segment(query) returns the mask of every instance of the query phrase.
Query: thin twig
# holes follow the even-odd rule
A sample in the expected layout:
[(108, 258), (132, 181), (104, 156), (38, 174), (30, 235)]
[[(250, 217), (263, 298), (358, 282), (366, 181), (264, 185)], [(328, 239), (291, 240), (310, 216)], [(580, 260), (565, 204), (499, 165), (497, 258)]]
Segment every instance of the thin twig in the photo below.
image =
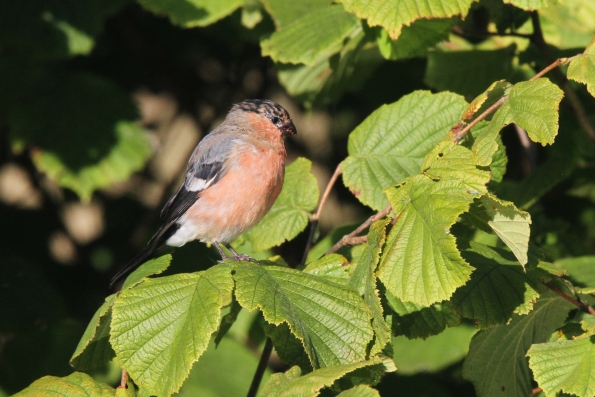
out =
[(342, 172), (340, 163), (336, 168), (328, 183), (324, 192), (320, 200), (315, 214), (310, 220), (311, 224), (310, 227), (310, 231), (306, 245), (301, 263), (301, 267), (305, 264), (307, 257), (312, 246), (315, 233), (317, 227), (319, 222), (323, 207), (326, 202), (331, 191), (335, 183), (339, 176)]
[(127, 371), (123, 369), (122, 371), (121, 378), (121, 382), (119, 388), (123, 388), (125, 389), (127, 387), (128, 375)]
[(271, 339), (267, 338), (255, 373), (250, 387), (246, 397), (256, 397), (257, 393), (264, 374), (268, 365), (268, 362), (272, 352), (273, 348), (273, 344)]
[[(505, 95), (483, 112), (464, 128), (457, 132), (451, 139), (454, 143), (458, 141), (472, 128), (477, 124), (484, 119), (498, 108), (508, 99), (508, 95)], [(458, 122), (457, 126), (461, 124)]]
[(541, 388), (537, 387), (535, 388), (533, 388), (531, 394), (533, 396), (537, 395), (543, 391)]
[(595, 309), (594, 309), (590, 306), (583, 303), (569, 296), (562, 291), (553, 286), (549, 283), (543, 283), (545, 286), (560, 296), (579, 308), (582, 311), (588, 314), (595, 316)]
[[(571, 87), (566, 76), (558, 69), (553, 70), (554, 76), (558, 81), (562, 88), (577, 120), (582, 128), (591, 140), (595, 140), (595, 129), (590, 122), (586, 112), (577, 94)], [(531, 13), (531, 17), (534, 31), (531, 40), (538, 48), (547, 62), (552, 62), (553, 57), (545, 41), (541, 27), (538, 13), (535, 11)], [(572, 59), (585, 55), (579, 54), (569, 58), (561, 58), (557, 60), (549, 66), (546, 72), (558, 66), (570, 63)], [(530, 80), (537, 79), (539, 74)], [(560, 63), (552, 67), (556, 62)]]
[(389, 205), (388, 207), (374, 215), (370, 217), (364, 222), (360, 226), (350, 233), (344, 236), (324, 254), (327, 255), (336, 252), (343, 247), (350, 244), (350, 242), (356, 241), (358, 240), (354, 240), (354, 237), (358, 236), (361, 232), (367, 228), (374, 222), (386, 216), (392, 210), (392, 206)]

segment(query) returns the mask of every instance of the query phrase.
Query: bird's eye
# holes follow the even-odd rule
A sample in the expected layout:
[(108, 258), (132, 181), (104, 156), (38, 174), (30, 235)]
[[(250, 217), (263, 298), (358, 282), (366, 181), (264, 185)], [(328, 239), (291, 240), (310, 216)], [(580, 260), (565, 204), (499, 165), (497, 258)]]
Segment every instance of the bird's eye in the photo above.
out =
[(273, 124), (277, 124), (280, 120), (279, 117), (275, 116), (274, 115), (271, 119), (271, 121)]

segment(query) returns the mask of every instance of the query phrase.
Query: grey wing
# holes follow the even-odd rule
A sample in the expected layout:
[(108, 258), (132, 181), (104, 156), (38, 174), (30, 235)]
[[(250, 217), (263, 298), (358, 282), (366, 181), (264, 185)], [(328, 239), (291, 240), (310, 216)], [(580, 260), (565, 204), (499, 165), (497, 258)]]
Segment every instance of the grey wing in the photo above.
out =
[(188, 165), (184, 182), (173, 196), (168, 201), (163, 208), (160, 216), (167, 224), (175, 221), (187, 211), (189, 207), (197, 201), (199, 193), (218, 182), (227, 172), (226, 161), (231, 148), (235, 145), (237, 138), (233, 136), (211, 133), (204, 138), (199, 144), (190, 158)]

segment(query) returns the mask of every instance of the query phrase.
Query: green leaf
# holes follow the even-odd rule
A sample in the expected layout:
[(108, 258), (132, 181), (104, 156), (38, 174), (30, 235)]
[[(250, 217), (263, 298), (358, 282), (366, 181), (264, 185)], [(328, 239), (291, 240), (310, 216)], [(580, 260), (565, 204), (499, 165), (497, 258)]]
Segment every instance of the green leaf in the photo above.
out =
[(367, 236), (367, 244), (353, 272), (349, 285), (356, 290), (362, 295), (365, 302), (371, 310), (373, 315), (372, 324), (376, 339), (369, 355), (373, 356), (381, 352), (390, 341), (390, 328), (385, 322), (383, 309), (378, 294), (375, 272), (379, 261), (380, 254), (386, 239), (386, 227), (391, 219), (384, 219), (373, 223)]
[(558, 111), (559, 104), (563, 96), (563, 91), (558, 87), (545, 78), (540, 78), (534, 81), (521, 82), (514, 85), (510, 91), (509, 98), (499, 111), (507, 112), (510, 121), (515, 123), (526, 130), (532, 141), (540, 143), (545, 146), (547, 144), (552, 144), (558, 132), (558, 122), (559, 118)]
[(489, 51), (478, 50), (464, 51), (433, 51), (428, 54), (428, 62), (424, 82), (430, 87), (440, 91), (450, 91), (465, 95), (478, 95), (495, 80), (508, 79), (513, 71), (513, 60), (515, 55), (516, 45), (506, 48)]
[(236, 283), (236, 298), (241, 305), (248, 310), (261, 309), (266, 321), (275, 325), (286, 322), (294, 335), (300, 339), (314, 368), (357, 362), (365, 359), (367, 346), (373, 336), (370, 320), (372, 316), (369, 309), (355, 291), (330, 281), (288, 268), (242, 262), (228, 262), (235, 270), (234, 278)]
[(115, 390), (108, 385), (97, 382), (87, 374), (78, 372), (74, 372), (68, 376), (62, 378), (53, 376), (46, 376), (35, 381), (30, 386), (13, 396), (14, 397), (62, 397), (66, 396), (71, 397), (109, 397), (114, 396)]
[(332, 385), (338, 379), (351, 372), (363, 367), (379, 365), (383, 362), (379, 359), (373, 359), (373, 360), (357, 362), (351, 364), (337, 365), (327, 368), (323, 368), (315, 370), (307, 375), (301, 376), (301, 371), (299, 367), (295, 366), (284, 373), (273, 374), (257, 396), (261, 397), (273, 397), (277, 396), (290, 397), (314, 397), (319, 395), (321, 389)]
[(86, 371), (108, 363), (113, 358), (115, 354), (109, 342), (109, 335), (111, 319), (111, 310), (116, 294), (108, 296), (102, 306), (98, 309), (89, 323), (69, 363), (77, 370)]
[(473, 382), (478, 395), (489, 397), (503, 395), (524, 397), (530, 395), (532, 389), (531, 382), (531, 375), (525, 355), (532, 344), (545, 342), (555, 330), (563, 325), (568, 313), (574, 306), (565, 300), (552, 293), (546, 293), (538, 300), (533, 310), (528, 315), (514, 315), (511, 321), (505, 325), (499, 325), (487, 330), (478, 332), (473, 338), (470, 345), (469, 352), (463, 367), (463, 377)]
[(585, 84), (589, 93), (595, 97), (595, 36), (591, 42), (584, 51), (583, 55), (571, 61), (567, 73), (567, 77), (572, 80)]
[(561, 340), (551, 343), (533, 344), (527, 354), (529, 358), (529, 365), (539, 386), (543, 389), (547, 396), (562, 391), (579, 396), (591, 396), (595, 395), (595, 359), (595, 336), (573, 340)]
[(455, 292), (451, 300), (464, 317), (473, 319), (479, 328), (486, 328), (509, 321), (514, 313), (527, 314), (533, 307), (533, 303), (546, 288), (540, 281), (547, 275), (541, 269), (533, 269), (526, 272), (509, 252), (474, 242), (470, 242), (472, 247), (463, 251), (463, 257), (476, 269), (468, 283)]
[(487, 193), (486, 184), (490, 181), (491, 177), (490, 173), (485, 170), (479, 169), (475, 163), (475, 157), (472, 151), (465, 147), (448, 140), (439, 142), (437, 146), (428, 153), (424, 159), (421, 167), (424, 174), (434, 179), (447, 180), (454, 180), (463, 182), (473, 194)]
[(439, 142), (444, 138), (452, 125), (455, 125), (468, 103), (461, 97), (450, 93), (433, 94), (427, 91), (416, 91), (389, 105), (383, 105), (364, 120), (349, 136), (348, 147), (349, 156), (342, 162), (343, 178), (344, 183), (360, 201), (376, 210), (383, 210), (389, 204), (382, 190), (402, 182), (408, 176), (418, 174), (424, 157)]
[(421, 372), (436, 372), (463, 359), (467, 353), (472, 336), (477, 332), (474, 327), (467, 325), (462, 325), (454, 328), (448, 328), (439, 334), (430, 337), (424, 340), (420, 339), (409, 340), (404, 336), (400, 336), (393, 338), (394, 360), (400, 374), (405, 375)]
[(474, 219), (474, 224), (481, 224), (483, 230), (490, 229), (509, 247), (522, 266), (526, 265), (528, 261), (528, 255), (531, 219), (530, 214), (515, 207), (514, 203), (501, 200), (489, 193), (484, 195), (477, 201), (477, 205), (472, 206), (468, 216)]
[(504, 0), (504, 3), (511, 4), (522, 9), (530, 11), (537, 10), (548, 7), (552, 2), (552, 0)]
[(166, 0), (139, 0), (140, 4), (147, 9), (152, 12), (159, 15), (165, 15), (170, 19), (172, 23), (184, 27), (207, 26), (229, 15), (244, 4), (245, 0), (227, 0), (223, 1), (201, 0), (170, 1)]
[(353, 267), (346, 258), (338, 254), (329, 254), (331, 255), (326, 255), (319, 259), (309, 263), (303, 270), (303, 272), (321, 277), (324, 277), (339, 284), (344, 283), (346, 284), (349, 280)]
[(320, 10), (326, 9), (333, 3), (332, 0), (302, 0), (298, 2), (290, 2), (286, 0), (262, 0), (266, 10), (271, 16), (278, 30), (282, 30), (305, 14)]
[(282, 362), (291, 366), (297, 365), (305, 372), (311, 372), (313, 369), (308, 356), (301, 341), (292, 333), (287, 323), (282, 323), (278, 326), (267, 323), (264, 327), (264, 331), (267, 337), (271, 338), (277, 354)]
[[(26, 145), (34, 147), (32, 154), (35, 165), (61, 186), (69, 188), (76, 192), (82, 200), (88, 201), (95, 190), (129, 178), (132, 173), (142, 168), (152, 152), (144, 130), (132, 121), (137, 117), (135, 107), (125, 93), (105, 79), (89, 74), (74, 74), (66, 78), (49, 75), (31, 82), (23, 99), (16, 104), (8, 120), (14, 149), (20, 150)], [(37, 117), (29, 117), (34, 112)]]
[(233, 281), (230, 274), (232, 269), (226, 265), (216, 265), (205, 271), (189, 274), (183, 274), (146, 280), (135, 287), (124, 290), (116, 299), (113, 309), (110, 341), (122, 368), (126, 369), (136, 384), (152, 394), (163, 395), (170, 395), (178, 390), (190, 371), (192, 363), (196, 361), (205, 350), (213, 333), (217, 330), (221, 317), (221, 308), (230, 303)]
[(309, 213), (316, 208), (319, 197), (319, 192), (316, 178), (310, 173), (312, 162), (304, 158), (299, 158), (286, 168), (284, 185), (274, 205), (261, 222), (252, 229), (246, 235), (252, 243), (252, 248), (256, 251), (261, 251), (279, 245), (287, 240), (291, 240), (307, 227), (309, 217)]
[(402, 28), (419, 19), (426, 19), (450, 17), (456, 15), (460, 15), (465, 16), (473, 0), (404, 0), (396, 2), (387, 2), (383, 0), (340, 0), (339, 2), (343, 4), (346, 10), (353, 13), (359, 17), (366, 20), (370, 26), (381, 26), (386, 29), (392, 39), (397, 39), (401, 33)]
[(381, 397), (378, 391), (374, 389), (367, 385), (359, 385), (355, 387), (344, 391), (337, 395), (337, 397)]
[(171, 254), (167, 254), (156, 258), (151, 259), (146, 262), (129, 275), (126, 279), (121, 289), (124, 290), (128, 288), (132, 287), (143, 281), (147, 277), (152, 275), (159, 274), (166, 270), (169, 266), (171, 262), (172, 258)]
[(420, 338), (424, 339), (442, 332), (448, 327), (454, 327), (459, 325), (461, 321), (461, 317), (452, 304), (448, 301), (431, 305), (430, 307), (425, 307), (409, 302), (403, 302), (386, 290), (385, 296), (389, 305), (395, 313), (392, 324), (393, 331), (396, 336), (403, 335), (409, 339)]
[(464, 184), (457, 180), (434, 181), (422, 174), (410, 178), (396, 188), (387, 189), (386, 193), (395, 213), (396, 220), (389, 234), (377, 273), (379, 278), (390, 292), (403, 301), (428, 306), (436, 302), (449, 299), (455, 290), (466, 283), (473, 269), (463, 260), (456, 246), (456, 240), (450, 233), (450, 228), (461, 214), (467, 210), (473, 198)]
[(431, 48), (440, 42), (448, 39), (451, 29), (455, 22), (453, 19), (421, 19), (414, 22), (409, 26), (404, 27), (401, 34), (398, 39), (392, 40), (386, 30), (380, 28), (377, 40), (379, 49), (384, 58), (391, 60), (425, 56)]
[(284, 64), (275, 64), (279, 80), (288, 92), (309, 107), (316, 105), (326, 105), (336, 102), (345, 92), (358, 90), (373, 73), (383, 59), (375, 47), (370, 45), (362, 29), (357, 34), (353, 34), (346, 42), (338, 53), (329, 58), (325, 56), (319, 57), (313, 66)]
[[(269, 56), (276, 62), (299, 64), (305, 64), (313, 67), (319, 57), (328, 57), (341, 49), (344, 39), (355, 32), (360, 27), (358, 19), (345, 11), (341, 5), (332, 5), (327, 7), (304, 14), (286, 27), (274, 33), (268, 38), (261, 41), (262, 55)], [(334, 23), (326, 23), (331, 20)]]
[(554, 263), (556, 266), (565, 270), (571, 280), (577, 285), (581, 287), (595, 287), (595, 256), (582, 256), (580, 257), (568, 258), (560, 259)]

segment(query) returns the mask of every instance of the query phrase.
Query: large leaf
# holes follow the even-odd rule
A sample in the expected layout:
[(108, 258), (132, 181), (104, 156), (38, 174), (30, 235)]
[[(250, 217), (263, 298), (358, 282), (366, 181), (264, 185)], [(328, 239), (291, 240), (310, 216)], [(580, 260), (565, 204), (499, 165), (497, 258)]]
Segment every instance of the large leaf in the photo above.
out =
[(583, 55), (571, 61), (567, 71), (568, 78), (576, 81), (585, 84), (590, 94), (595, 97), (595, 36), (591, 42), (584, 51)]
[(467, 353), (472, 336), (476, 333), (476, 329), (468, 325), (463, 325), (456, 327), (447, 329), (437, 335), (431, 336), (424, 340), (419, 339), (409, 340), (404, 336), (400, 336), (393, 338), (394, 360), (400, 374), (406, 375), (421, 372), (435, 372), (455, 363), (464, 358)]
[(300, 339), (314, 368), (358, 362), (366, 358), (366, 347), (374, 335), (369, 321), (373, 315), (360, 296), (353, 290), (325, 279), (288, 268), (243, 262), (228, 262), (235, 270), (234, 278), (236, 283), (236, 298), (243, 307), (249, 310), (260, 308), (267, 322), (277, 325), (286, 322), (295, 336)]
[(540, 281), (548, 275), (540, 269), (533, 269), (526, 272), (509, 252), (472, 242), (471, 247), (463, 251), (463, 257), (476, 269), (468, 283), (455, 292), (452, 301), (464, 317), (473, 319), (480, 328), (486, 328), (509, 321), (514, 313), (527, 314), (533, 307), (533, 303), (546, 288)]
[(381, 397), (378, 391), (366, 385), (359, 385), (351, 389), (346, 390), (337, 395), (337, 397)]
[(244, 4), (245, 0), (227, 0), (223, 1), (203, 0), (186, 0), (182, 1), (154, 0), (139, 0), (140, 4), (152, 12), (158, 14), (165, 15), (170, 19), (172, 23), (185, 27), (206, 26), (215, 22), (227, 16)]
[(14, 397), (62, 397), (66, 396), (71, 397), (109, 397), (114, 396), (115, 390), (108, 385), (97, 382), (86, 373), (75, 372), (68, 376), (63, 378), (52, 376), (46, 376), (33, 382), (30, 386), (13, 396)]
[[(450, 91), (465, 95), (477, 95), (496, 80), (509, 78), (513, 70), (513, 59), (515, 55), (515, 46), (489, 51), (472, 50), (468, 51), (433, 51), (428, 54), (428, 64), (424, 81), (428, 86), (439, 91)], [(473, 79), (468, 78), (473, 74)]]
[(536, 10), (547, 7), (554, 1), (550, 0), (504, 0), (504, 4), (505, 3), (511, 4), (522, 9), (531, 11)]
[(146, 262), (129, 275), (126, 279), (121, 289), (123, 290), (134, 286), (142, 281), (147, 277), (155, 274), (159, 274), (166, 270), (169, 266), (172, 260), (172, 254), (167, 254), (156, 258), (151, 259)]
[(545, 342), (555, 330), (562, 326), (572, 304), (552, 293), (548, 293), (542, 296), (535, 305), (535, 309), (527, 315), (514, 315), (510, 323), (479, 332), (472, 339), (468, 355), (463, 365), (463, 376), (474, 383), (478, 395), (489, 397), (503, 395), (525, 397), (531, 394), (531, 375), (525, 355), (532, 344)]
[(299, 64), (305, 64), (313, 67), (320, 56), (328, 57), (341, 49), (344, 39), (354, 32), (359, 26), (358, 18), (346, 12), (341, 5), (333, 5), (325, 8), (318, 9), (302, 15), (287, 26), (261, 42), (262, 56), (269, 56), (276, 62)]
[(392, 39), (396, 39), (400, 34), (403, 27), (409, 25), (413, 22), (420, 19), (426, 19), (450, 17), (456, 15), (466, 15), (467, 12), (473, 0), (404, 0), (392, 2), (388, 2), (383, 0), (340, 0), (347, 11), (355, 13), (360, 18), (366, 19), (370, 26), (382, 26), (387, 30)]
[(369, 45), (365, 33), (359, 28), (359, 33), (351, 35), (338, 53), (329, 58), (323, 54), (318, 58), (313, 66), (284, 64), (276, 64), (279, 80), (288, 92), (297, 99), (304, 102), (306, 106), (321, 105), (326, 105), (337, 101), (345, 92), (359, 89), (373, 73), (383, 59), (375, 47)]
[(426, 91), (417, 91), (400, 99), (396, 103), (382, 106), (365, 119), (349, 136), (348, 147), (349, 156), (342, 163), (344, 183), (360, 201), (376, 210), (381, 210), (389, 204), (382, 190), (402, 182), (408, 176), (418, 174), (424, 157), (436, 144), (444, 138), (450, 127), (456, 123), (467, 105), (462, 97), (449, 93), (432, 94)]
[(86, 371), (108, 363), (114, 356), (114, 352), (109, 342), (109, 335), (111, 319), (111, 307), (115, 299), (115, 295), (110, 295), (96, 312), (87, 327), (69, 363), (75, 368), (82, 371)]
[(272, 375), (267, 383), (263, 387), (258, 395), (260, 397), (273, 397), (277, 396), (290, 397), (314, 397), (319, 395), (322, 388), (326, 386), (331, 386), (335, 381), (343, 376), (360, 368), (382, 364), (381, 359), (373, 359), (375, 360), (363, 361), (350, 364), (337, 365), (327, 368), (318, 369), (301, 377), (301, 371), (299, 367), (295, 366), (284, 373), (280, 373)]
[(595, 335), (572, 340), (561, 340), (550, 343), (535, 344), (528, 350), (529, 365), (539, 385), (547, 395), (553, 395), (560, 391), (584, 397), (595, 395), (595, 350)]
[[(48, 75), (38, 81), (32, 81), (23, 98), (14, 108), (8, 121), (15, 150), (21, 149), (27, 145), (34, 148), (33, 159), (38, 169), (46, 174), (60, 185), (72, 189), (84, 200), (89, 200), (94, 190), (125, 180), (135, 171), (143, 167), (151, 152), (148, 140), (142, 128), (131, 121), (136, 118), (136, 109), (126, 94), (105, 79), (88, 74), (75, 74), (64, 79)], [(37, 117), (30, 117), (33, 112)]]
[(390, 220), (388, 219), (378, 221), (371, 225), (367, 238), (367, 244), (353, 272), (349, 285), (360, 293), (373, 314), (372, 323), (376, 339), (373, 347), (370, 352), (370, 355), (374, 355), (380, 352), (390, 342), (390, 328), (385, 322), (383, 309), (378, 294), (375, 272), (379, 261), (380, 254), (386, 239), (386, 233), (385, 229)]
[(394, 60), (406, 58), (425, 56), (431, 48), (440, 42), (448, 39), (450, 31), (455, 22), (453, 19), (421, 19), (408, 26), (404, 27), (401, 34), (398, 39), (392, 41), (387, 31), (383, 29), (379, 29), (377, 41), (380, 52), (387, 59)]
[(302, 0), (298, 2), (292, 2), (285, 0), (263, 0), (263, 3), (267, 11), (271, 16), (278, 30), (282, 30), (305, 14), (328, 8), (333, 2), (332, 0)]
[(460, 324), (461, 320), (461, 316), (449, 301), (434, 304), (429, 307), (425, 307), (409, 302), (403, 302), (388, 291), (385, 294), (388, 303), (396, 315), (393, 315), (392, 326), (395, 336), (403, 335), (409, 339), (420, 338), (426, 339), (430, 336), (442, 333), (446, 327), (454, 327)]
[(397, 219), (389, 234), (377, 273), (379, 278), (390, 292), (403, 301), (428, 306), (433, 303), (449, 299), (455, 290), (466, 283), (473, 269), (462, 258), (457, 248), (455, 238), (450, 233), (450, 228), (461, 214), (467, 210), (473, 198), (464, 184), (457, 180), (435, 181), (421, 174), (408, 179), (396, 188), (387, 189), (387, 195)]
[(311, 162), (304, 158), (299, 158), (286, 168), (285, 181), (281, 192), (274, 205), (260, 223), (247, 233), (247, 237), (252, 243), (252, 248), (256, 251), (262, 251), (292, 239), (305, 229), (308, 223), (310, 211), (315, 210), (319, 196), (319, 189), (315, 178), (310, 172)]
[(147, 280), (133, 288), (126, 289), (117, 297), (113, 309), (110, 341), (120, 364), (142, 389), (159, 396), (167, 396), (177, 391), (190, 371), (192, 363), (196, 361), (205, 350), (213, 333), (217, 330), (221, 317), (221, 308), (230, 303), (233, 281), (231, 277), (231, 267), (224, 265), (217, 265), (205, 271), (189, 274), (183, 274)]
[(483, 230), (492, 230), (511, 250), (521, 265), (526, 265), (528, 261), (528, 255), (530, 231), (531, 218), (529, 213), (517, 209), (512, 202), (501, 200), (494, 196), (488, 193), (477, 200), (476, 205), (472, 206), (468, 217), (472, 222)]
[(569, 277), (577, 286), (584, 287), (595, 287), (595, 256), (583, 256), (579, 257), (574, 257), (561, 259), (555, 262), (556, 266), (563, 269), (567, 272)]

